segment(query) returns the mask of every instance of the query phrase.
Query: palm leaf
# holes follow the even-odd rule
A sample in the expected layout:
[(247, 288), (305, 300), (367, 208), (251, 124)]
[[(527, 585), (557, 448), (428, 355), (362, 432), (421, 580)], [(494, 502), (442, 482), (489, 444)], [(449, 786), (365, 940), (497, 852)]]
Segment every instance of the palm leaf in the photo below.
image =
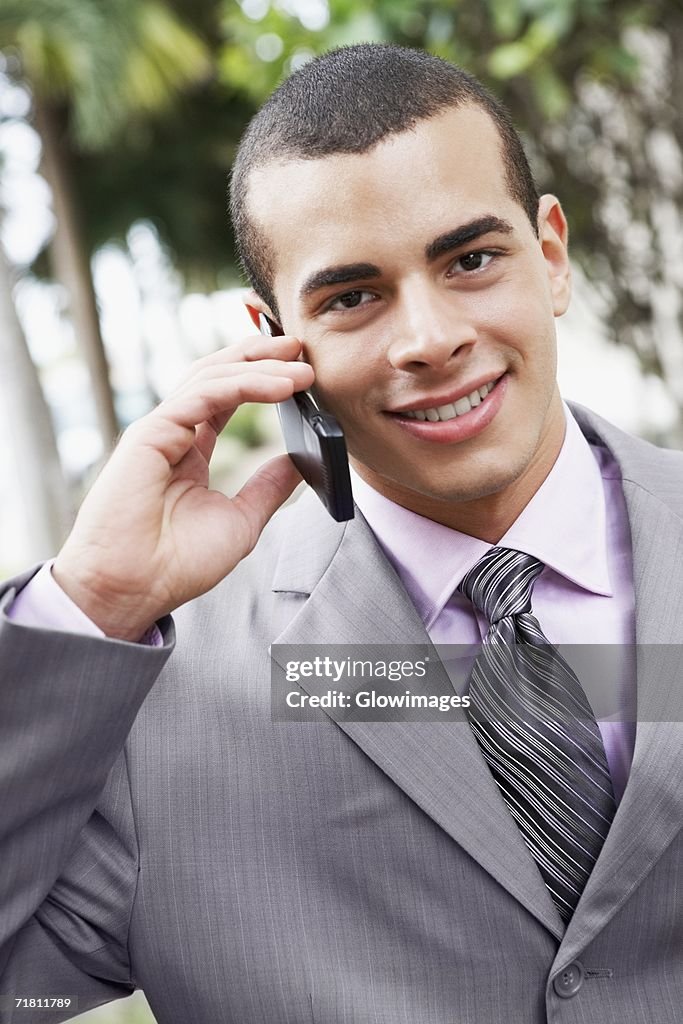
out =
[(76, 143), (84, 149), (99, 149), (110, 143), (121, 131), (130, 117), (165, 107), (179, 90), (206, 78), (211, 68), (208, 51), (203, 41), (168, 8), (153, 0), (0, 0), (0, 48), (14, 48), (19, 52), (23, 73), (34, 91), (52, 101), (67, 101), (72, 111), (72, 124)]

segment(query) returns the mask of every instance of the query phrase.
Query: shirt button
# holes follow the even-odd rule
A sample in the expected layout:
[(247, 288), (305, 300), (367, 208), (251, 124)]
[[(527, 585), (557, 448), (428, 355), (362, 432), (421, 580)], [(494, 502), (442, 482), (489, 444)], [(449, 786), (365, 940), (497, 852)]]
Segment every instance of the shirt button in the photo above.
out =
[(582, 964), (578, 961), (574, 961), (566, 966), (563, 970), (554, 977), (553, 982), (553, 987), (555, 992), (559, 997), (567, 999), (572, 997), (578, 993), (582, 986), (584, 978), (584, 970)]

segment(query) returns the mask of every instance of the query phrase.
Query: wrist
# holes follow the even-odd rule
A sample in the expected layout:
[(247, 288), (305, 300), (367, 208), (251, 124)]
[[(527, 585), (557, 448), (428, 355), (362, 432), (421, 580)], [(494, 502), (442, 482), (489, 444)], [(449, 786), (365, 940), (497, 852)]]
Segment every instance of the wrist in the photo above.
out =
[(67, 596), (91, 622), (109, 638), (138, 643), (154, 624), (157, 617), (147, 610), (137, 597), (119, 592), (104, 584), (98, 574), (76, 571), (59, 555), (53, 563), (51, 571), (54, 580)]

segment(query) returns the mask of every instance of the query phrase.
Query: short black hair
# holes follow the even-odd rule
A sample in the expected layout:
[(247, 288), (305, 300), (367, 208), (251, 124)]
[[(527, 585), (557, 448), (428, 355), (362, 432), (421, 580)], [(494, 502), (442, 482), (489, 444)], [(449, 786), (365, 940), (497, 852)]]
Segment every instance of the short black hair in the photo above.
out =
[(230, 207), (239, 262), (255, 291), (278, 317), (277, 302), (273, 291), (274, 263), (271, 245), (251, 217), (246, 203), (251, 172), (267, 164), (289, 159), (315, 159), (338, 153), (364, 153), (389, 135), (405, 131), (450, 107), (473, 104), (487, 112), (499, 132), (508, 188), (512, 197), (522, 206), (537, 234), (538, 193), (522, 143), (506, 108), (472, 75), (441, 58), (424, 51), (388, 44), (365, 43), (332, 49), (298, 69), (278, 87), (252, 119), (241, 140), (231, 172)]

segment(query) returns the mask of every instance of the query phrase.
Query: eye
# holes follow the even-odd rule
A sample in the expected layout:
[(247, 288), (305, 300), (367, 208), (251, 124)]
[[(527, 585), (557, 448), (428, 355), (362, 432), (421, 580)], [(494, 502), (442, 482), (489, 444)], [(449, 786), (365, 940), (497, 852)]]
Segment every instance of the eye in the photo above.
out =
[(451, 269), (455, 271), (459, 264), (463, 272), (475, 272), (484, 269), (494, 257), (495, 253), (487, 251), (475, 251), (466, 254), (458, 258), (452, 265)]
[(371, 301), (375, 297), (373, 293), (367, 291), (357, 290), (353, 290), (336, 297), (327, 307), (327, 310), (333, 311), (337, 311), (345, 309), (352, 309), (367, 304), (367, 301), (362, 301), (363, 296), (369, 297)]

